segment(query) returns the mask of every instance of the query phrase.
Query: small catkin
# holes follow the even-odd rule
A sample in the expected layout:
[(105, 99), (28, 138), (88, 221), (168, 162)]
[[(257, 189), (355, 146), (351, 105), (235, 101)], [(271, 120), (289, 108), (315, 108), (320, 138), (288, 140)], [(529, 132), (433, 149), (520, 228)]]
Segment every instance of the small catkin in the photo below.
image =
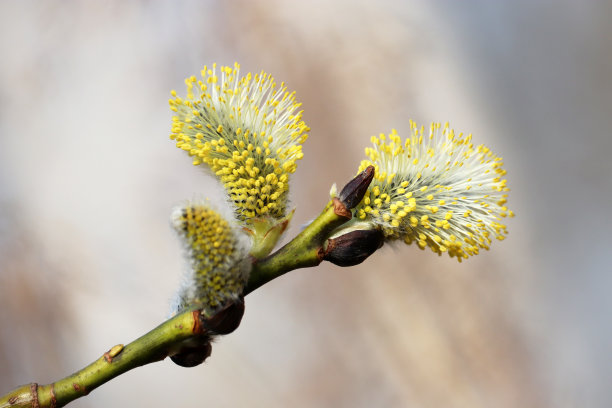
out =
[(206, 204), (190, 204), (174, 209), (172, 216), (172, 225), (182, 242), (189, 265), (189, 270), (186, 278), (178, 295), (176, 310), (181, 311), (191, 308), (204, 309), (207, 313), (212, 314), (229, 301), (237, 299), (241, 295), (249, 275), (251, 264), (248, 258), (248, 241), (240, 229), (234, 226)]

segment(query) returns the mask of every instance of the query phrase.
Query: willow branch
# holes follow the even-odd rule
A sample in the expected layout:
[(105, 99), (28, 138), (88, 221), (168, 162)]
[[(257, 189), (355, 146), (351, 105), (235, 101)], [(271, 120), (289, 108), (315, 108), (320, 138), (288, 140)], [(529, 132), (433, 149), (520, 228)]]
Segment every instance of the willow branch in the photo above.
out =
[[(207, 344), (208, 336), (214, 334), (226, 334), (221, 331), (210, 331), (206, 324), (213, 319), (220, 320), (217, 316), (207, 320), (197, 310), (182, 313), (168, 320), (149, 332), (126, 346), (116, 345), (88, 366), (63, 379), (47, 385), (29, 384), (19, 387), (0, 398), (0, 408), (28, 407), (32, 408), (61, 407), (78, 398), (83, 396), (112, 379), (134, 368), (162, 360), (179, 352), (182, 346), (187, 342)], [(245, 295), (273, 279), (293, 269), (319, 265), (322, 260), (322, 247), (329, 233), (339, 225), (348, 220), (346, 208), (337, 199), (328, 205), (317, 219), (306, 228), (288, 244), (275, 253), (254, 264), (252, 277), (245, 290)], [(221, 323), (216, 322), (217, 327), (221, 327)]]
[[(51, 384), (41, 385), (34, 383), (24, 385), (0, 397), (0, 408), (54, 408), (63, 406), (76, 399), (84, 396), (106, 382), (134, 368), (162, 360), (169, 356), (179, 365), (194, 366), (201, 363), (210, 353), (210, 338), (215, 335), (230, 333), (238, 327), (244, 311), (244, 305), (242, 301), (228, 305), (213, 316), (204, 316), (197, 310), (184, 312), (170, 319), (126, 346), (116, 345), (91, 364), (73, 374)], [(339, 198), (333, 198), (327, 205), (318, 217), (290, 242), (273, 254), (263, 259), (254, 261), (250, 277), (244, 291), (245, 295), (291, 270), (319, 265), (326, 254), (325, 245), (334, 230), (351, 219), (350, 209), (360, 201), (373, 175), (373, 168), (369, 168), (349, 183), (342, 191)]]
[(292, 240), (278, 251), (263, 259), (255, 261), (245, 291), (245, 295), (274, 279), (294, 269), (316, 266), (322, 262), (324, 254), (324, 245), (332, 231), (344, 223), (351, 219), (351, 214), (339, 199), (334, 198), (325, 208), (320, 215)]
[[(330, 236), (334, 230), (352, 218), (351, 210), (361, 201), (373, 178), (375, 171), (373, 166), (369, 166), (344, 186), (338, 197), (334, 197), (327, 205), (318, 217), (290, 242), (273, 254), (261, 260), (255, 260), (248, 282), (244, 291), (245, 295), (289, 271), (300, 268), (318, 266), (326, 255), (326, 245)], [(370, 251), (365, 257), (358, 257), (360, 262), (374, 251)], [(376, 249), (380, 247), (377, 243)], [(359, 262), (350, 264), (354, 265)]]
[(126, 346), (116, 345), (91, 364), (69, 376), (63, 379), (47, 385), (39, 385), (35, 383), (22, 386), (0, 397), (0, 407), (30, 407), (34, 408), (55, 407), (61, 407), (74, 400), (85, 395), (106, 382), (134, 368), (162, 360), (173, 353), (177, 345), (186, 340), (206, 336), (208, 331), (202, 324), (200, 311), (189, 311), (175, 316)]

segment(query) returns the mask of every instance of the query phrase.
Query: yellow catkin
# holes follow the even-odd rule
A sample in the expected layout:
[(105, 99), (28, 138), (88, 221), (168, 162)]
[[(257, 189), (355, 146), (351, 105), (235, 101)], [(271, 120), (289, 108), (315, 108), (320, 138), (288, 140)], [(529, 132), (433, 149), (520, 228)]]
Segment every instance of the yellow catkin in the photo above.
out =
[(237, 219), (248, 224), (249, 219), (261, 217), (282, 218), (286, 212), (289, 176), (297, 169), (297, 161), (303, 157), (301, 144), (306, 140), (309, 129), (302, 119), (302, 112), (293, 92), (289, 93), (283, 83), (278, 88), (273, 77), (265, 72), (240, 76), (239, 65), (218, 67), (214, 64), (211, 68), (203, 67), (200, 80), (193, 76), (186, 79), (187, 98), (180, 98), (175, 91), (171, 92), (170, 107), (174, 114), (170, 138), (176, 141), (176, 146), (185, 151), (193, 158), (193, 165), (206, 165), (223, 184), (234, 207)]
[(241, 231), (233, 226), (214, 210), (203, 204), (189, 204), (174, 210), (172, 217), (172, 224), (179, 236), (185, 248), (186, 255), (190, 265), (190, 272), (179, 295), (178, 311), (192, 307), (204, 308), (208, 312), (212, 313), (228, 301), (236, 298), (240, 295), (247, 280), (250, 267), (250, 263), (243, 260), (248, 257), (244, 241), (240, 236)]
[(367, 159), (361, 162), (359, 172), (372, 164), (375, 168), (375, 176), (363, 200), (356, 209), (356, 218), (362, 221), (369, 222), (381, 229), (388, 240), (402, 239), (407, 243), (415, 242), (422, 248), (429, 247), (438, 254), (446, 252), (460, 261), (489, 247), (493, 238), (502, 240), (507, 232), (506, 226), (501, 222), (504, 217), (515, 214), (506, 207), (508, 189), (502, 160), (484, 145), (473, 146), (471, 135), (456, 134), (448, 125), (432, 124), (427, 131), (411, 121), (410, 126), (411, 134), (403, 141), (394, 129), (388, 136), (383, 134), (371, 138), (373, 146), (366, 148)]

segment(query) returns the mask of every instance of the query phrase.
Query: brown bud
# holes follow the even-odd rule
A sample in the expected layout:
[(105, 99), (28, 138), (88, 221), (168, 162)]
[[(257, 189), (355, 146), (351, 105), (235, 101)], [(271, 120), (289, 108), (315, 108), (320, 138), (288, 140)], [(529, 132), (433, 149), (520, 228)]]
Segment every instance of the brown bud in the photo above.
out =
[(359, 264), (381, 247), (384, 242), (384, 236), (380, 230), (375, 229), (373, 230), (354, 230), (327, 241), (327, 246), (323, 259), (333, 263), (339, 266), (353, 266)]
[(232, 332), (238, 328), (245, 310), (244, 300), (242, 296), (240, 298), (227, 304), (212, 316), (208, 318), (202, 316), (202, 323), (205, 328), (214, 334), (226, 335)]
[(179, 353), (170, 356), (171, 360), (176, 364), (183, 367), (194, 367), (201, 364), (211, 355), (212, 347), (209, 341), (204, 343), (197, 345), (183, 347)]
[(338, 197), (343, 204), (350, 210), (357, 206), (364, 196), (374, 176), (375, 172), (374, 166), (368, 166), (368, 167), (345, 185), (341, 191)]

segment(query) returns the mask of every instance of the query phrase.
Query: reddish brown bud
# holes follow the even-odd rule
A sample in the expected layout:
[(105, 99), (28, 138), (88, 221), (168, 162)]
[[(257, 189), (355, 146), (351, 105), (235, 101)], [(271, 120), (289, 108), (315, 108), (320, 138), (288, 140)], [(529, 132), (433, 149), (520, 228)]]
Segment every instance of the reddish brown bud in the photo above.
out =
[(346, 206), (347, 209), (352, 209), (359, 204), (363, 198), (374, 176), (375, 172), (374, 166), (369, 166), (363, 171), (345, 185), (338, 197), (342, 203)]
[(327, 246), (323, 259), (333, 263), (339, 266), (353, 266), (361, 263), (382, 246), (384, 242), (384, 236), (380, 230), (375, 229), (373, 230), (354, 230), (327, 241)]

